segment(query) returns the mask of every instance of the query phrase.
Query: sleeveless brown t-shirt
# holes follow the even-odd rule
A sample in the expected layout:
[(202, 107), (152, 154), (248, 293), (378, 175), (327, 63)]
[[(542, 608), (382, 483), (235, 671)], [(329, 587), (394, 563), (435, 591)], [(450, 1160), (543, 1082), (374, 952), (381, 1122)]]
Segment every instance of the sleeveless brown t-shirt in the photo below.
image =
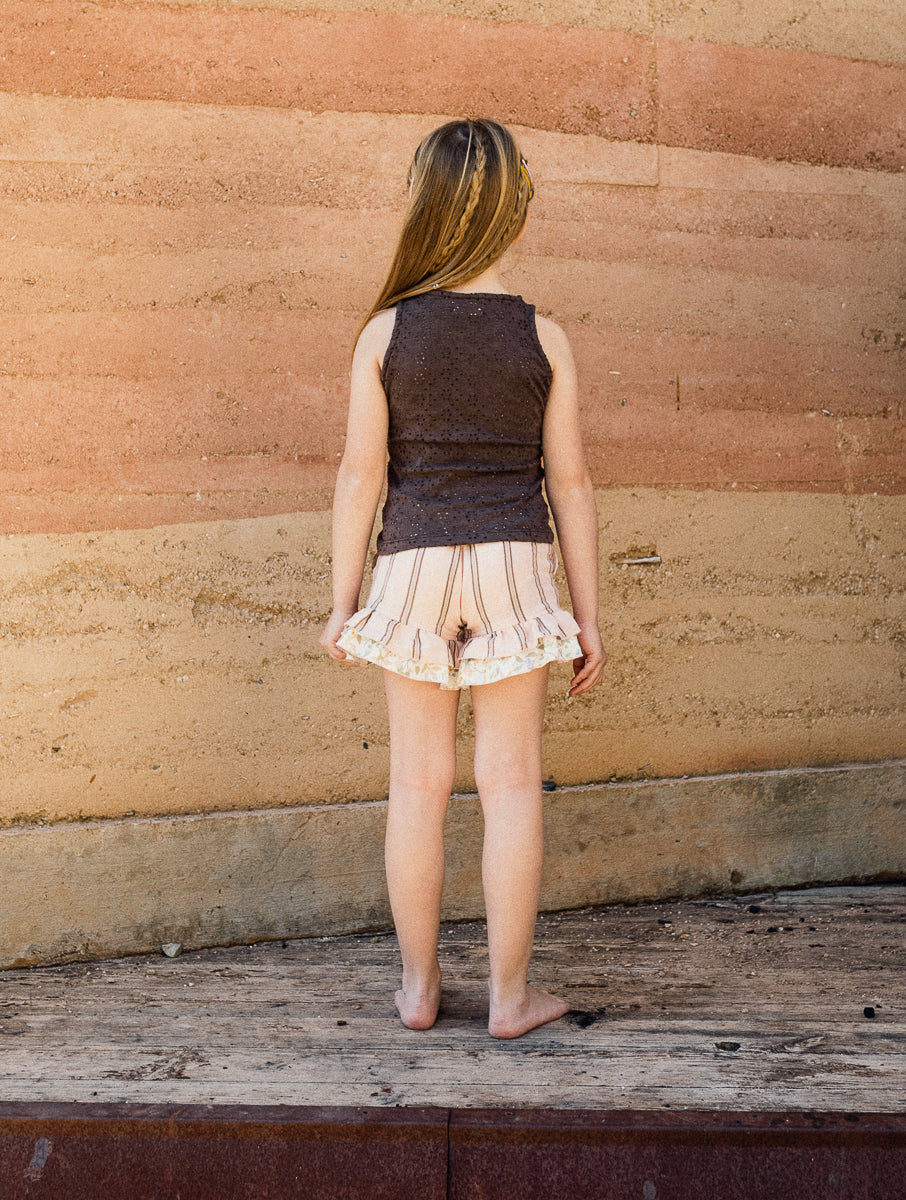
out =
[(553, 374), (537, 336), (534, 307), (514, 295), (437, 291), (400, 301), (381, 374), (389, 408), (388, 490), (378, 542), (378, 555), (419, 547), (505, 541), (553, 542), (542, 486), (541, 439), (544, 412)]

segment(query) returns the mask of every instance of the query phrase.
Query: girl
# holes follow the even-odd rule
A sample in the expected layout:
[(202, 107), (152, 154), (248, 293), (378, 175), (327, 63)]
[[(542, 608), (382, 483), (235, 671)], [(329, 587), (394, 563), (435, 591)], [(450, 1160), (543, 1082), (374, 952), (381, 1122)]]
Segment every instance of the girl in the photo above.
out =
[[(460, 687), (471, 686), (475, 731), (474, 770), (485, 822), (482, 863), (490, 962), (489, 1032), (497, 1038), (514, 1038), (569, 1011), (567, 1002), (527, 983), (542, 865), (541, 737), (549, 661), (573, 660), (572, 697), (598, 684), (606, 661), (597, 624), (597, 515), (579, 433), (576, 375), (567, 339), (559, 327), (504, 288), (500, 259), (522, 233), (534, 186), (509, 130), (491, 120), (466, 120), (443, 125), (418, 145), (409, 174), (410, 203), (389, 275), (359, 334), (353, 357), (348, 431), (333, 506), (333, 610), (320, 642), (338, 662), (360, 658), (383, 666), (392, 741), (385, 853), (389, 894), (402, 957), (402, 985), (394, 998), (404, 1025), (425, 1030), (436, 1021), (442, 985), (437, 950), (444, 866), (443, 825), (454, 777), (456, 718)], [(359, 611), (359, 589), (386, 468), (387, 489), (369, 599)], [(553, 577), (556, 564), (542, 479), (557, 530), (574, 616), (560, 608)]]

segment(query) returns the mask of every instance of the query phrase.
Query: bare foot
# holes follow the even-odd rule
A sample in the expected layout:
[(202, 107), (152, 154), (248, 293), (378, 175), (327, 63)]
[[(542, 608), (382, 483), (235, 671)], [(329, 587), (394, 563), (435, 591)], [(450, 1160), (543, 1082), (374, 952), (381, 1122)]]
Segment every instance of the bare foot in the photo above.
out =
[(528, 985), (522, 1003), (505, 1009), (501, 1006), (492, 1004), (488, 1029), (491, 1036), (500, 1039), (509, 1039), (521, 1036), (532, 1029), (558, 1019), (571, 1010), (568, 1002), (543, 990)]
[(439, 1009), (441, 989), (441, 978), (439, 970), (435, 981), (426, 986), (405, 986), (395, 993), (395, 1003), (403, 1024), (408, 1028), (415, 1030), (423, 1030), (431, 1028), (435, 1023)]

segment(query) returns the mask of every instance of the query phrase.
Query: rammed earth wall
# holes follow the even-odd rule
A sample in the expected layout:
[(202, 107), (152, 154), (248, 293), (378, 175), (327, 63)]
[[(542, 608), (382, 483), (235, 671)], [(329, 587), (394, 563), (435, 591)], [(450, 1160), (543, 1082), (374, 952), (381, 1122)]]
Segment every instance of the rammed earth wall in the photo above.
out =
[[(386, 789), (387, 739), (378, 671), (338, 669), (317, 653), (317, 628), (329, 609), (328, 513), (333, 474), (342, 447), (349, 341), (380, 280), (403, 205), (405, 168), (415, 142), (438, 121), (465, 113), (493, 115), (514, 125), (538, 185), (527, 234), (514, 254), (508, 282), (567, 327), (579, 362), (588, 445), (601, 514), (603, 625), (611, 660), (605, 687), (578, 703), (565, 700), (565, 674), (553, 677), (545, 770), (561, 789), (550, 870), (549, 904), (880, 876), (906, 871), (900, 761), (906, 754), (906, 436), (903, 423), (906, 47), (881, 0), (845, 5), (774, 0), (731, 15), (652, 1), (488, 4), (137, 3), (3, 0), (0, 69), (0, 212), (3, 216), (0, 351), (0, 623), (4, 653), (0, 758), (0, 902), (9, 934), (0, 962), (147, 950), (169, 929), (194, 942), (324, 931), (336, 861), (362, 863), (343, 928), (386, 922), (375, 820)], [(639, 836), (654, 785), (665, 788), (656, 849)], [(476, 912), (474, 881), (451, 872), (451, 912)], [(245, 854), (237, 873), (279, 899), (256, 904), (245, 881), (229, 892), (229, 855)], [(200, 829), (217, 864), (209, 887), (186, 867), (199, 854)], [(471, 790), (468, 697), (464, 697), (459, 793)], [(806, 786), (765, 787), (763, 772), (813, 771)], [(135, 862), (159, 861), (159, 892), (136, 886)], [(474, 805), (458, 800), (456, 836), (474, 839)], [(710, 777), (730, 778), (724, 821)], [(291, 851), (277, 863), (268, 813)], [(764, 824), (783, 818), (769, 850)]]

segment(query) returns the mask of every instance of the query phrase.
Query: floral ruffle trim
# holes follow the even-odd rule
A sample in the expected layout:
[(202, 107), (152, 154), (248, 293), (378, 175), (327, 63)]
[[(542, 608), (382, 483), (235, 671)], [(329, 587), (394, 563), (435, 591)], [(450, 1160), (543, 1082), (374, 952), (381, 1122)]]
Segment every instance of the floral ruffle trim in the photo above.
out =
[(357, 612), (346, 622), (343, 633), (353, 632), (386, 648), (399, 658), (430, 662), (452, 668), (458, 665), (461, 659), (487, 660), (522, 655), (529, 652), (545, 639), (564, 641), (579, 633), (579, 627), (570, 612), (558, 608), (488, 632), (470, 634), (462, 644), (448, 640), (431, 630), (403, 623), (378, 609), (365, 608)]
[(565, 638), (553, 636), (540, 637), (533, 648), (514, 654), (490, 658), (463, 658), (456, 667), (400, 655), (385, 645), (347, 627), (338, 640), (338, 645), (352, 657), (376, 664), (408, 678), (437, 683), (443, 690), (458, 690), (464, 687), (485, 684), (528, 672), (554, 661), (570, 661), (583, 655), (576, 635)]

